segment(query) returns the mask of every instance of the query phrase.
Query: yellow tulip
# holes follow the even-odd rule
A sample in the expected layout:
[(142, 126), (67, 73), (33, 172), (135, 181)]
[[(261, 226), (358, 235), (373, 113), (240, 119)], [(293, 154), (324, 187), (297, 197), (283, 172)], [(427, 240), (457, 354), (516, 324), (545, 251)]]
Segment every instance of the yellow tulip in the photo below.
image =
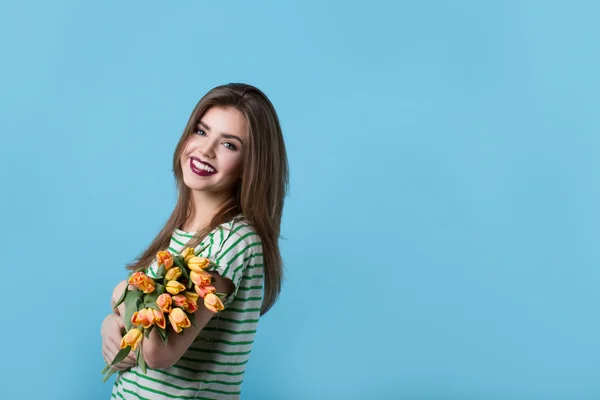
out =
[(208, 272), (201, 270), (199, 272), (193, 271), (190, 272), (190, 278), (194, 284), (201, 286), (206, 286), (211, 284), (212, 277)]
[(165, 279), (168, 281), (172, 280), (176, 280), (181, 276), (182, 272), (180, 268), (178, 267), (174, 267), (170, 269), (166, 272)]
[(216, 313), (224, 309), (224, 306), (220, 298), (213, 293), (208, 293), (204, 299), (204, 303), (205, 307), (214, 313)]
[(185, 290), (186, 288), (184, 285), (177, 281), (172, 280), (167, 282), (166, 287), (165, 286), (166, 291), (172, 295), (176, 295), (181, 292)]
[(190, 257), (188, 261), (188, 266), (190, 270), (197, 272), (199, 272), (209, 266), (210, 262), (211, 261), (206, 258), (202, 257)]
[(170, 252), (168, 251), (159, 251), (157, 254), (156, 259), (158, 266), (164, 265), (166, 270), (169, 270), (173, 265), (174, 261), (172, 256)]
[(143, 337), (142, 330), (136, 328), (130, 329), (122, 339), (120, 346), (122, 349), (128, 347), (126, 346), (131, 346), (132, 350), (136, 350), (138, 346), (141, 342)]
[(176, 333), (180, 333), (183, 328), (187, 328), (191, 326), (191, 323), (188, 317), (185, 313), (181, 308), (173, 308), (171, 312), (168, 316), (171, 324)]
[(171, 295), (167, 293), (163, 293), (157, 298), (156, 303), (163, 313), (169, 313), (171, 309), (172, 305), (172, 300)]
[(185, 260), (186, 261), (187, 261), (192, 257), (194, 257), (194, 249), (189, 247), (185, 247), (182, 251), (181, 254)]
[(152, 293), (155, 289), (155, 283), (153, 279), (148, 276), (143, 272), (139, 271), (134, 273), (129, 280), (129, 284), (133, 285), (144, 293)]

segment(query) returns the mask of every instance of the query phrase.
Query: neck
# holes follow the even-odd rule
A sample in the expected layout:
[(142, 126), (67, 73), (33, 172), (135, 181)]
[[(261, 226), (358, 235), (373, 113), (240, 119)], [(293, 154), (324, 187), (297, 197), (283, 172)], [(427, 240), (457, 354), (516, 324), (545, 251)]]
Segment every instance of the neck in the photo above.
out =
[(230, 195), (226, 193), (222, 194), (218, 194), (213, 192), (196, 191), (192, 191), (193, 212), (185, 223), (182, 229), (189, 232), (196, 232), (208, 226), (223, 204), (229, 199)]

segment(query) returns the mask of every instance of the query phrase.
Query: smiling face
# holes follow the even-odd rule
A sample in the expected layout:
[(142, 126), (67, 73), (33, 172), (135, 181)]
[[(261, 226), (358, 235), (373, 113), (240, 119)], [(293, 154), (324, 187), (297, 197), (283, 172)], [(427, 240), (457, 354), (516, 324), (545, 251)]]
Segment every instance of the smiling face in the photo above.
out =
[(241, 176), (244, 147), (247, 143), (249, 133), (247, 118), (235, 108), (211, 107), (204, 114), (196, 126), (194, 132), (187, 140), (180, 159), (184, 183), (193, 191), (207, 192), (219, 196), (232, 192), (236, 183)]

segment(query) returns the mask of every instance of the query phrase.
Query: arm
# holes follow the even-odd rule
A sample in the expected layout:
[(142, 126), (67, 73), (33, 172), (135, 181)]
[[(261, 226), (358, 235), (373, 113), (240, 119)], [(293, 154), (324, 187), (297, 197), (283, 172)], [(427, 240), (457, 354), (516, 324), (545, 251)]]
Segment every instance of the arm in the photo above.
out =
[[(104, 320), (101, 327), (102, 345), (102, 350), (103, 356), (107, 364), (110, 364), (120, 349), (120, 344), (122, 336), (121, 330), (124, 328), (123, 319), (121, 316), (124, 312), (124, 305), (120, 305), (118, 309), (114, 309), (114, 305), (127, 285), (126, 281), (122, 281), (114, 288), (111, 300), (111, 306), (113, 313), (109, 314)], [(113, 369), (120, 370), (126, 369), (132, 367), (135, 363), (135, 354), (131, 351), (130, 354), (121, 362), (112, 367)]]
[[(157, 369), (162, 369), (167, 368), (175, 364), (183, 355), (191, 345), (200, 332), (206, 325), (214, 315), (214, 313), (205, 308), (200, 297), (198, 301), (198, 310), (192, 316), (195, 320), (196, 327), (192, 326), (183, 330), (182, 334), (177, 334), (172, 330), (170, 330), (168, 343), (166, 346), (155, 330), (150, 333), (149, 338), (143, 340), (142, 345), (142, 350), (145, 361), (150, 368)], [(233, 292), (234, 286), (231, 280), (222, 277), (215, 273), (211, 273), (214, 279), (212, 285), (216, 288), (217, 292), (228, 294)], [(167, 319), (167, 325), (169, 325), (168, 318)]]

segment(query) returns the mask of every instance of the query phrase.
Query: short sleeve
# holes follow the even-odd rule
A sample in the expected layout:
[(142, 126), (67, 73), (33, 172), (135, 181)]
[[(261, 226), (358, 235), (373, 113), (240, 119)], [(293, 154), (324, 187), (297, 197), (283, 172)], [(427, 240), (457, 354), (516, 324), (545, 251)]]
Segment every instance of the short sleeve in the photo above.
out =
[(234, 286), (234, 290), (230, 296), (224, 300), (224, 305), (227, 306), (236, 297), (241, 281), (246, 269), (251, 262), (252, 258), (262, 254), (262, 243), (259, 236), (249, 224), (243, 221), (238, 221), (222, 225), (214, 232), (213, 239), (213, 244), (210, 249), (202, 252), (202, 255), (213, 261), (217, 266), (211, 270), (218, 273), (219, 275), (232, 281)]

